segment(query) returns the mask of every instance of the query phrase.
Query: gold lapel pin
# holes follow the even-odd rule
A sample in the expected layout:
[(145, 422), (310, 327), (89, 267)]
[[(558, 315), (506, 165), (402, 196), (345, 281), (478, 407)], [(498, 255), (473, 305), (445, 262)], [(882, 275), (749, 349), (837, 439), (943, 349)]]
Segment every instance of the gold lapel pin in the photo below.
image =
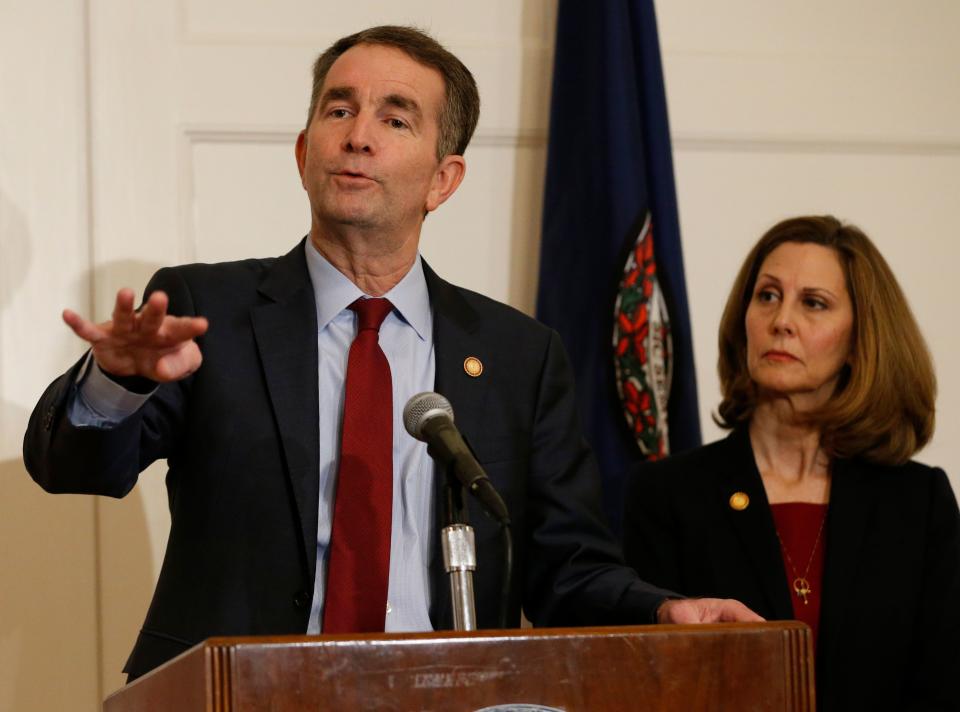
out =
[(474, 378), (479, 377), (483, 371), (483, 364), (476, 356), (468, 356), (463, 363), (463, 368), (467, 375)]
[(748, 495), (745, 492), (739, 491), (732, 494), (729, 499), (729, 506), (736, 511), (744, 511), (749, 505), (750, 500)]

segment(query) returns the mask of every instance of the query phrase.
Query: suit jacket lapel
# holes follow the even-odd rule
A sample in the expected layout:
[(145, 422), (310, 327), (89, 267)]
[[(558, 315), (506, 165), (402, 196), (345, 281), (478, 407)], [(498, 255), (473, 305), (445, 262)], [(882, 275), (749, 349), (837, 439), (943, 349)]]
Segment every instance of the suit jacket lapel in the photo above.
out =
[(318, 414), (319, 404), (316, 306), (314, 293), (307, 270), (303, 240), (292, 251), (278, 260), (266, 273), (259, 287), (263, 302), (251, 310), (251, 319), (272, 409), (274, 414), (302, 531), (307, 580), (312, 582), (315, 574), (319, 476)]
[[(452, 406), (456, 424), (462, 433), (475, 432), (479, 424), (483, 422), (483, 406), (486, 393), (483, 378), (472, 378), (464, 371), (464, 360), (469, 356), (475, 356), (484, 364), (488, 363), (490, 345), (482, 342), (477, 334), (481, 318), (455, 287), (438, 277), (424, 260), (423, 267), (433, 312), (433, 333), (436, 369), (434, 390), (448, 399)], [(431, 559), (431, 604), (430, 617), (435, 629), (451, 629), (453, 625), (451, 604), (447, 580), (443, 565), (441, 548), (437, 540)], [(436, 532), (446, 525), (444, 519), (444, 476), (439, 470), (436, 479)]]
[[(787, 580), (775, 526), (761, 478), (754, 458), (747, 428), (742, 428), (735, 431), (728, 437), (729, 455), (721, 464), (721, 476), (717, 479), (718, 487), (715, 494), (735, 534), (743, 553), (747, 557), (756, 576), (756, 582), (764, 597), (769, 610), (773, 612), (776, 618), (793, 618), (792, 604), (786, 584)], [(749, 505), (740, 511), (730, 506), (730, 496), (738, 492), (745, 493), (749, 498)]]
[(851, 589), (858, 574), (860, 554), (868, 524), (876, 509), (878, 489), (869, 483), (870, 473), (858, 461), (838, 460), (833, 465), (830, 500), (827, 520), (823, 591), (818, 642), (818, 656), (820, 660), (832, 660), (838, 641), (843, 639), (845, 622), (851, 618), (858, 619), (857, 601), (852, 599)]
[(437, 276), (435, 272), (424, 262), (423, 266), (434, 315), (433, 332), (436, 367), (435, 391), (446, 397), (453, 407), (456, 422), (462, 433), (474, 432), (482, 422), (482, 405), (485, 394), (484, 378), (474, 378), (467, 375), (464, 369), (464, 360), (471, 355), (488, 365), (490, 358), (490, 345), (479, 340), (476, 333), (480, 323), (480, 316), (466, 301), (457, 289)]

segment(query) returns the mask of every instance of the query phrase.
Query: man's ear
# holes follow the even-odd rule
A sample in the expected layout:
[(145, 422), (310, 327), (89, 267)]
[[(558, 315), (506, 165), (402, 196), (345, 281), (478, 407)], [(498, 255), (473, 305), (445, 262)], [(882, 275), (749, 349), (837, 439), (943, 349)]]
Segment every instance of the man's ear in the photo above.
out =
[(464, 178), (466, 169), (464, 157), (460, 155), (448, 154), (441, 159), (435, 172), (433, 184), (426, 198), (425, 207), (425, 212), (432, 212), (450, 197), (456, 190)]
[(295, 146), (295, 155), (299, 173), (301, 178), (301, 184), (303, 180), (306, 156), (307, 142), (306, 130), (301, 130), (298, 136)]

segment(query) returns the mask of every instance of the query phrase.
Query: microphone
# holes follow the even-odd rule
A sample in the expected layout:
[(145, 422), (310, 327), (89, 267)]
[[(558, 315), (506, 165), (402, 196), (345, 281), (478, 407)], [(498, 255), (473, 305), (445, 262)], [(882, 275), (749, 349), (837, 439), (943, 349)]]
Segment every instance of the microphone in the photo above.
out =
[(451, 467), (458, 479), (483, 505), (486, 511), (502, 523), (509, 524), (510, 520), (506, 505), (493, 486), (483, 469), (477, 461), (454, 424), (453, 410), (448, 400), (435, 392), (423, 392), (410, 398), (404, 408), (403, 417), (406, 430), (413, 437), (428, 444), (428, 453), (445, 466)]

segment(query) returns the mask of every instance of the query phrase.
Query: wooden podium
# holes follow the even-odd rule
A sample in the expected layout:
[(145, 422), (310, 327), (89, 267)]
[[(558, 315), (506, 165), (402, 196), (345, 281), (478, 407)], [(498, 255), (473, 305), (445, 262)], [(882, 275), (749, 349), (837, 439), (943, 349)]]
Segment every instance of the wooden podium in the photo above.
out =
[(811, 635), (805, 624), (790, 622), (685, 626), (654, 626), (401, 634), (211, 638), (111, 695), (104, 703), (105, 712), (226, 712), (316, 710), (393, 710), (472, 711), (501, 705), (500, 710), (560, 709), (567, 712), (611, 710), (718, 711), (742, 712), (748, 710), (811, 711), (815, 708)]

